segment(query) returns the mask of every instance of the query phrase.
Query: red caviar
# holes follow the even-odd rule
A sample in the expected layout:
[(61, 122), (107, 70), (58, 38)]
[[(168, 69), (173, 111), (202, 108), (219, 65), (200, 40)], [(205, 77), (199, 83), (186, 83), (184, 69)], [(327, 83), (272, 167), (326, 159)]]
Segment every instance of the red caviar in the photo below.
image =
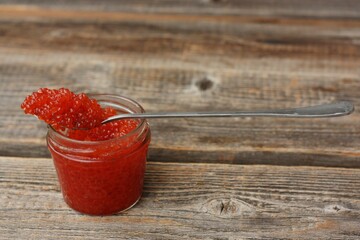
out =
[(55, 127), (64, 127), (72, 129), (90, 129), (100, 125), (102, 120), (103, 120), (109, 115), (114, 115), (116, 112), (112, 109), (102, 109), (95, 99), (91, 99), (83, 93), (75, 94), (68, 89), (62, 88), (58, 90), (54, 89), (40, 88), (39, 90), (31, 95), (27, 96), (21, 106), (27, 114), (32, 114), (38, 116), (38, 118)]
[[(44, 120), (50, 125), (47, 140), (48, 146), (54, 162), (64, 199), (69, 206), (82, 213), (97, 215), (106, 215), (125, 210), (135, 204), (141, 196), (146, 162), (146, 156), (150, 139), (150, 131), (146, 121), (130, 119), (117, 121), (101, 125), (101, 121), (120, 112), (143, 112), (143, 108), (134, 101), (124, 97), (108, 95), (98, 95), (97, 97), (103, 103), (110, 102), (113, 107), (102, 108), (98, 101), (90, 98), (84, 94), (75, 94), (67, 89), (52, 90), (43, 88), (27, 97), (21, 106), (26, 113), (37, 115), (39, 119)], [(74, 130), (73, 128), (91, 128), (87, 130)]]
[(85, 93), (75, 94), (68, 89), (62, 88), (58, 90), (54, 89), (40, 88), (39, 90), (31, 95), (27, 96), (21, 106), (27, 114), (31, 114), (36, 115), (39, 119), (44, 121), (57, 130), (68, 128), (65, 134), (72, 139), (87, 141), (107, 140), (113, 138), (123, 136), (130, 132), (137, 127), (138, 121), (132, 119), (128, 120), (121, 120), (101, 125), (101, 122), (107, 118), (116, 114), (116, 110), (110, 107), (102, 108), (96, 100), (89, 98)]

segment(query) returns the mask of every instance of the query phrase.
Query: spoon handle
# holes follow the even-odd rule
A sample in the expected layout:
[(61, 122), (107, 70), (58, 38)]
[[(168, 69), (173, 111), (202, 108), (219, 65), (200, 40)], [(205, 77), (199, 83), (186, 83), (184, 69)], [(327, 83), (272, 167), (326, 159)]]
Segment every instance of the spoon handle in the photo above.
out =
[(285, 109), (263, 110), (247, 111), (236, 111), (214, 112), (174, 112), (152, 113), (143, 113), (121, 114), (110, 117), (102, 122), (102, 124), (117, 120), (124, 119), (135, 118), (140, 119), (147, 118), (145, 119), (154, 118), (179, 118), (202, 117), (269, 117), (275, 117), (298, 118), (314, 118), (337, 117), (351, 114), (354, 110), (354, 107), (352, 103), (348, 101), (339, 102), (314, 106), (303, 107), (299, 108)]

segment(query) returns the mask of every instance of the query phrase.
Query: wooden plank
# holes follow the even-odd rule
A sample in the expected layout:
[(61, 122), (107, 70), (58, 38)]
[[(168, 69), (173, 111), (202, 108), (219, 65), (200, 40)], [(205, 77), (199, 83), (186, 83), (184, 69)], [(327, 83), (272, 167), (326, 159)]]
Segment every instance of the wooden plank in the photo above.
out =
[[(300, 106), (333, 101), (340, 99), (351, 99), (358, 106), (359, 78), (352, 67), (344, 66), (336, 61), (323, 61), (324, 67), (316, 68), (312, 65), (302, 68), (304, 72), (294, 72), (292, 67), (282, 68), (280, 62), (290, 65), (290, 61), (277, 59), (277, 64), (272, 64), (273, 59), (261, 60), (265, 64), (270, 64), (267, 75), (249, 59), (241, 60), (245, 64), (239, 69), (222, 69), (221, 65), (217, 67), (206, 67), (201, 61), (193, 63), (171, 59), (153, 58), (149, 59), (125, 56), (117, 57), (98, 55), (76, 54), (25, 52), (21, 50), (11, 51), (2, 52), (1, 98), (0, 111), (1, 126), (0, 151), (2, 155), (43, 157), (48, 156), (45, 145), (46, 126), (34, 118), (24, 115), (18, 106), (26, 95), (40, 87), (68, 87), (75, 91), (81, 91), (118, 94), (132, 97), (142, 103), (149, 112), (161, 111), (222, 110), (225, 105), (227, 109), (252, 109)], [(250, 164), (255, 163), (297, 165), (359, 166), (359, 116), (356, 111), (352, 116), (343, 118), (302, 120), (276, 119), (198, 119), (152, 120), (151, 124), (153, 132), (150, 159), (156, 161), (206, 161)], [(204, 91), (197, 86), (198, 82), (208, 78), (215, 82), (211, 89)], [(294, 67), (303, 61), (293, 61)], [(252, 63), (255, 69), (248, 68)], [(166, 60), (168, 65), (161, 66)], [(84, 59), (97, 59), (91, 61)]]
[(45, 9), (12, 11), (3, 6), (0, 10), (0, 20), (1, 46), (72, 51), (107, 53), (121, 53), (164, 54), (185, 57), (189, 55), (207, 55), (221, 57), (233, 58), (253, 56), (258, 58), (269, 57), (304, 58), (311, 60), (327, 57), (327, 59), (340, 58), (358, 59), (359, 55), (358, 43), (356, 39), (360, 25), (360, 20), (351, 21), (320, 19), (299, 19), (280, 18), (275, 21), (249, 17), (166, 15), (158, 15), (94, 12), (58, 11), (49, 11)]
[(0, 215), (0, 237), (6, 239), (46, 239), (55, 237), (63, 239), (81, 238), (94, 239), (116, 238), (127, 239), (177, 239), (181, 238), (202, 239), (351, 239), (359, 239), (360, 197), (360, 169), (327, 168), (317, 167), (288, 167), (255, 165), (251, 166), (239, 166), (220, 164), (193, 164), (152, 162), (148, 164), (143, 197), (136, 207), (122, 214), (105, 217), (92, 217), (79, 214), (69, 209), (62, 200), (51, 159), (23, 158), (14, 158), (0, 157)]
[(190, 14), (230, 15), (242, 15), (273, 16), (310, 17), (353, 18), (358, 18), (360, 15), (359, 11), (360, 7), (359, 1), (355, 0), (335, 0), (319, 1), (305, 0), (299, 1), (277, 0), (244, 0), (240, 1), (236, 0), (184, 0), (180, 1), (174, 0), (158, 0), (154, 1), (144, 0), (121, 0), (123, 1), (109, 0), (98, 1), (92, 0), (73, 1), (67, 0), (57, 1), (35, 0), (2, 0), (0, 4), (15, 6), (19, 8), (38, 8), (76, 10), (91, 10), (133, 12), (164, 13), (181, 14), (185, 13)]

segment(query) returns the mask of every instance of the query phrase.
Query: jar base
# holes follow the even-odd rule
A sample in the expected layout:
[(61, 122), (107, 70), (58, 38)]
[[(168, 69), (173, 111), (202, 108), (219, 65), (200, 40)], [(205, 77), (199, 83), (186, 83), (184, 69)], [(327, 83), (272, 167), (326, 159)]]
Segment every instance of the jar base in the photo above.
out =
[(134, 207), (140, 200), (142, 196), (141, 194), (139, 197), (132, 205), (125, 209), (120, 211), (113, 214), (111, 215), (118, 214), (122, 213)]
[(131, 205), (125, 209), (115, 212), (111, 213), (99, 214), (88, 213), (82, 212), (78, 210), (73, 208), (65, 201), (65, 202), (68, 206), (69, 208), (78, 213), (83, 215), (96, 216), (108, 216), (120, 214), (126, 211), (127, 211), (135, 206), (140, 200), (142, 196), (141, 194), (136, 201)]

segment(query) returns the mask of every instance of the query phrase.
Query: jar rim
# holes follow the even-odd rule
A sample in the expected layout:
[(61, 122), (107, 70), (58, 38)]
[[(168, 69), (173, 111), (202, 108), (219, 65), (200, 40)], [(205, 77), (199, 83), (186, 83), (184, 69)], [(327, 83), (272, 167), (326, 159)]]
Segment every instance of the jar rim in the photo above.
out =
[[(86, 141), (74, 139), (70, 138), (65, 135), (60, 133), (54, 129), (51, 125), (47, 125), (49, 130), (50, 131), (58, 137), (64, 140), (74, 143), (79, 144), (94, 145), (99, 144), (110, 143), (114, 141), (117, 141), (128, 138), (135, 135), (135, 134), (139, 134), (138, 132), (142, 133), (142, 130), (147, 123), (146, 119), (140, 119), (140, 124), (135, 128), (128, 133), (122, 136), (117, 137), (105, 140), (93, 141)], [(90, 97), (95, 97), (93, 98), (102, 97), (108, 97), (116, 99), (124, 100), (131, 103), (132, 104), (141, 110), (138, 113), (144, 113), (145, 111), (143, 107), (136, 101), (130, 98), (124, 96), (111, 94), (86, 94)]]

